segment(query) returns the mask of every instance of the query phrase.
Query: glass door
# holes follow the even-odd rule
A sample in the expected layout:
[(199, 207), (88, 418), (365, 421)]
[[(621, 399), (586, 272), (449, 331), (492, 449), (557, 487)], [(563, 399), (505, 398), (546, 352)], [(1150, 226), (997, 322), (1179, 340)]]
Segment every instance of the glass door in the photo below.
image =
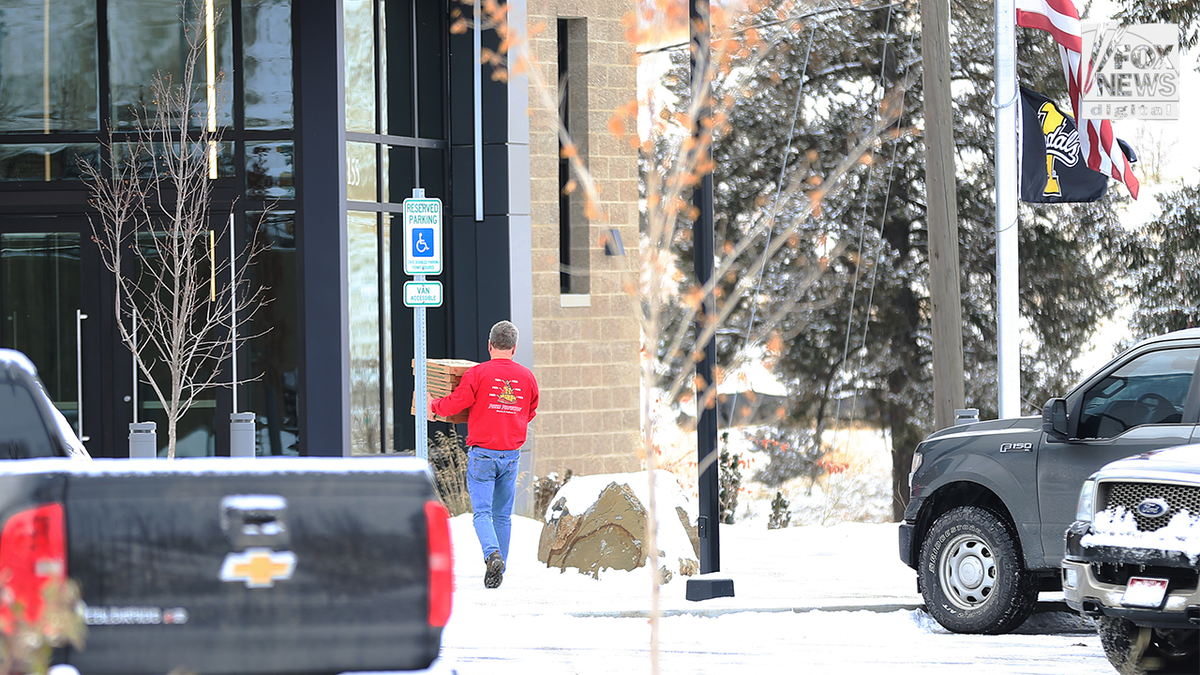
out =
[[(144, 377), (138, 377), (139, 385), (134, 392), (133, 360), (118, 333), (113, 312), (115, 293), (110, 275), (104, 267), (85, 218), (0, 218), (0, 346), (24, 352), (37, 368), (48, 394), (94, 457), (128, 457), (128, 422), (155, 422), (160, 457), (165, 454), (169, 440), (164, 407)], [(219, 390), (203, 391), (177, 425), (177, 456), (210, 456), (218, 453), (216, 419)], [(153, 376), (160, 384), (169, 382), (165, 368), (157, 358)], [(142, 253), (152, 258), (153, 246)], [(135, 262), (129, 265), (137, 277)]]
[(81, 233), (77, 231), (61, 232), (21, 232), (0, 234), (0, 346), (21, 351), (33, 361), (49, 396), (85, 442), (89, 440), (87, 410), (83, 404), (84, 377), (88, 375), (84, 357), (84, 325), (91, 317), (82, 302)]

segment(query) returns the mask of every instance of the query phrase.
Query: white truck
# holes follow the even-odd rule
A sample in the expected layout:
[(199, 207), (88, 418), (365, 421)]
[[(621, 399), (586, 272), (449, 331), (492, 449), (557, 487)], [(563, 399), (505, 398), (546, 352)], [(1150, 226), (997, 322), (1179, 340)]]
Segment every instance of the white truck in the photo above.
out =
[(1082, 487), (1075, 520), (1067, 532), (1062, 574), (1064, 595), (1069, 606), (1097, 621), (1102, 644), (1111, 663), (1123, 675), (1150, 673), (1200, 673), (1200, 445), (1189, 445), (1144, 454), (1109, 463), (1088, 478)]

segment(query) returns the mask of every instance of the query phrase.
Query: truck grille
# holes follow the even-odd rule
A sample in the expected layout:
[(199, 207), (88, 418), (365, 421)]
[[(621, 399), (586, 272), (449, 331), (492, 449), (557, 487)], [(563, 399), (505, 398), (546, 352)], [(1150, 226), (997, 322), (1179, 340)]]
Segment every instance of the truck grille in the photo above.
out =
[(1133, 564), (1099, 563), (1091, 563), (1092, 571), (1097, 580), (1103, 583), (1122, 586), (1127, 585), (1130, 577), (1134, 576), (1160, 578), (1169, 579), (1168, 591), (1196, 590), (1200, 576), (1195, 569), (1161, 566), (1149, 566)]
[[(1167, 525), (1173, 516), (1183, 510), (1187, 510), (1191, 514), (1200, 516), (1200, 487), (1157, 483), (1135, 482), (1115, 482), (1104, 484), (1107, 489), (1106, 510), (1111, 510), (1118, 506), (1124, 507), (1127, 512), (1133, 514), (1140, 531), (1155, 531)], [(1137, 512), (1137, 506), (1146, 498), (1158, 498), (1166, 501), (1169, 508), (1165, 515), (1154, 518), (1145, 517)]]

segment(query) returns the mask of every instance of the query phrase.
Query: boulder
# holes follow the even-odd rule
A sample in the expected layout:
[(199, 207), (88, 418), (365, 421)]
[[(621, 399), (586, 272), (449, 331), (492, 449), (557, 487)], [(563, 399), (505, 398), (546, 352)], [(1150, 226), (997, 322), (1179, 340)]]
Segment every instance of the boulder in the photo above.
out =
[[(538, 558), (549, 567), (557, 567), (564, 571), (570, 566), (597, 579), (602, 568), (632, 570), (645, 565), (648, 554), (644, 547), (648, 512), (628, 484), (613, 481), (608, 483), (585, 511), (577, 515), (570, 513), (566, 496), (558, 496), (547, 514), (539, 542)], [(660, 551), (659, 565), (664, 584), (676, 573), (686, 577), (699, 572), (697, 531), (683, 508), (675, 506), (676, 518), (660, 517), (659, 540), (663, 542), (682, 540), (690, 544), (691, 551)], [(667, 527), (679, 528), (678, 532), (663, 532)]]

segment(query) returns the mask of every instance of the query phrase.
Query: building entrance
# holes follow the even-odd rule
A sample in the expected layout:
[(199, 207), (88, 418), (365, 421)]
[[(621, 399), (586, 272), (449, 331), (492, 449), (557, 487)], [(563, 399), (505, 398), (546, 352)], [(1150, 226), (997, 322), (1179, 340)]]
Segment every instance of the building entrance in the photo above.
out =
[(57, 218), (5, 219), (0, 222), (0, 346), (21, 351), (33, 361), (51, 399), (91, 451), (98, 454), (102, 423), (102, 369), (111, 370), (111, 353), (106, 366), (101, 343), (101, 267), (96, 247), (90, 240), (90, 228), (85, 219)]

